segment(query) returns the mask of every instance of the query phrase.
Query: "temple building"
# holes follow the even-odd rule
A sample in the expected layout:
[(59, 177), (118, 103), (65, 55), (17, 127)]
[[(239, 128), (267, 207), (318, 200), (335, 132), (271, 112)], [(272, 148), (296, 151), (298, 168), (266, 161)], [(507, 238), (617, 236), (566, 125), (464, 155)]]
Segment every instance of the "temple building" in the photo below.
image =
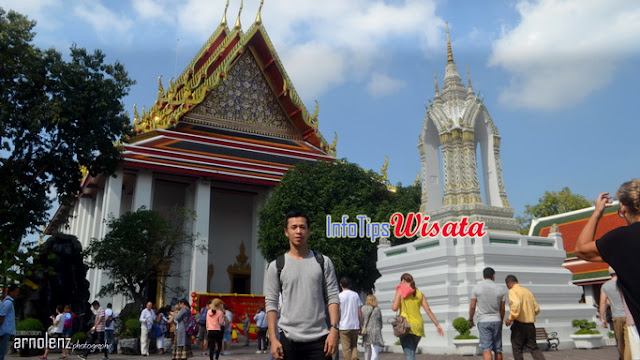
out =
[[(563, 240), (566, 256), (563, 266), (572, 272), (572, 284), (582, 287), (584, 294), (584, 299), (587, 304), (599, 306), (601, 285), (610, 279), (609, 266), (606, 262), (588, 262), (577, 258), (574, 251), (578, 236), (593, 213), (594, 207), (582, 209), (532, 220), (529, 235), (536, 236), (546, 236), (550, 233), (560, 233)], [(596, 230), (595, 238), (598, 239), (608, 232), (618, 227), (627, 225), (624, 219), (618, 217), (619, 201), (614, 201), (610, 207), (606, 208)]]
[[(440, 354), (460, 352), (452, 340), (457, 334), (452, 324), (457, 317), (468, 318), (470, 299), (474, 286), (482, 280), (482, 270), (486, 267), (494, 267), (496, 284), (504, 286), (504, 278), (511, 273), (518, 278), (520, 284), (532, 291), (542, 309), (535, 324), (559, 335), (561, 348), (573, 348), (569, 335), (573, 333), (571, 321), (575, 319), (590, 319), (595, 314), (591, 305), (578, 303), (582, 292), (580, 288), (571, 284), (572, 273), (562, 266), (566, 256), (562, 235), (556, 231), (539, 236), (527, 236), (516, 233), (516, 222), (505, 191), (500, 162), (500, 134), (483, 101), (474, 92), (468, 78), (468, 87), (464, 86), (454, 61), (449, 32), (447, 26), (447, 59), (443, 86), (441, 91), (436, 77), (434, 98), (427, 109), (418, 142), (422, 168), (422, 195), (421, 214), (441, 223), (463, 221), (484, 223), (485, 234), (427, 234), (413, 242), (392, 246), (382, 240), (378, 247), (377, 268), (381, 275), (375, 285), (384, 321), (394, 316), (391, 306), (402, 273), (411, 273), (416, 285), (426, 295), (430, 307), (445, 332), (445, 337), (440, 337), (427, 316), (423, 315), (427, 340), (419, 343), (419, 352)], [(396, 339), (391, 328), (383, 327), (384, 344), (396, 344)], [(503, 332), (503, 352), (511, 352), (510, 331), (505, 328)], [(400, 345), (388, 345), (391, 351), (402, 352)], [(478, 335), (475, 327), (471, 334)]]
[[(302, 161), (332, 161), (335, 157), (336, 140), (330, 145), (318, 131), (318, 105), (313, 113), (307, 111), (286, 72), (263, 26), (260, 13), (261, 5), (254, 23), (245, 33), (240, 22), (241, 5), (235, 25), (228, 26), (225, 12), (221, 22), (179, 77), (169, 80), (166, 90), (160, 77), (154, 105), (138, 113), (134, 105), (134, 125), (135, 135), (122, 144), (124, 162), (114, 176), (86, 176), (82, 181), (82, 192), (70, 206), (60, 207), (55, 215), (57, 219), (69, 218), (66, 227), (49, 226), (47, 233), (61, 232), (76, 235), (85, 248), (92, 238), (100, 239), (109, 231), (105, 220), (142, 207), (158, 210), (176, 206), (195, 210), (197, 217), (193, 225), (193, 233), (207, 245), (207, 251), (198, 251), (195, 246), (184, 251), (184, 256), (172, 262), (172, 270), (177, 276), (166, 279), (166, 286), (154, 285), (148, 297), (159, 305), (192, 292), (239, 293), (261, 294), (266, 263), (257, 248), (258, 211), (287, 170)], [(92, 299), (109, 279), (101, 270), (91, 269), (88, 274)], [(117, 310), (126, 303), (126, 298), (116, 297), (109, 300)]]

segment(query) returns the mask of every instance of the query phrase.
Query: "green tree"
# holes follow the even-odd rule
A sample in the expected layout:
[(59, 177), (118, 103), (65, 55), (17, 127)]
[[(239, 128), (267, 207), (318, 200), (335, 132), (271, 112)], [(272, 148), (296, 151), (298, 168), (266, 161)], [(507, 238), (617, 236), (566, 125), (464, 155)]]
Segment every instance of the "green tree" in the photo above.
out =
[(533, 219), (559, 214), (592, 206), (591, 202), (581, 195), (572, 193), (568, 187), (564, 187), (561, 191), (546, 191), (535, 206), (525, 205), (524, 216), (517, 216), (518, 226), (518, 233), (527, 235)]
[[(406, 191), (402, 189), (395, 193), (389, 191), (379, 175), (374, 172), (364, 170), (355, 164), (343, 160), (332, 162), (304, 162), (297, 165), (286, 173), (281, 182), (274, 190), (260, 213), (259, 248), (264, 257), (270, 261), (289, 250), (288, 240), (284, 235), (282, 221), (285, 214), (292, 209), (298, 209), (306, 212), (311, 220), (310, 228), (309, 247), (330, 257), (334, 263), (338, 276), (348, 276), (354, 281), (355, 289), (370, 291), (379, 275), (376, 268), (377, 246), (367, 237), (350, 238), (346, 237), (327, 237), (326, 226), (328, 214), (333, 222), (340, 222), (343, 215), (349, 215), (348, 222), (357, 222), (356, 215), (366, 215), (374, 222), (388, 222), (398, 192), (403, 195), (398, 197), (405, 201)], [(417, 207), (411, 211), (418, 211)]]
[(35, 22), (18, 13), (0, 8), (0, 243), (1, 264), (0, 275), (7, 275), (7, 270), (20, 266), (26, 256), (20, 240), (28, 233), (34, 232), (46, 222), (48, 212), (54, 199), (65, 205), (80, 189), (81, 167), (85, 167), (92, 174), (112, 174), (121, 160), (120, 150), (113, 143), (130, 131), (128, 118), (124, 113), (121, 99), (126, 96), (133, 82), (121, 64), (104, 64), (105, 55), (98, 50), (90, 54), (84, 49), (72, 46), (67, 60), (54, 49), (41, 50), (33, 44)]
[(195, 211), (179, 208), (171, 208), (162, 213), (142, 207), (136, 211), (126, 213), (117, 218), (113, 218), (108, 221), (109, 231), (103, 239), (92, 239), (85, 252), (85, 256), (90, 257), (89, 266), (107, 271), (111, 281), (100, 289), (98, 296), (107, 296), (117, 294), (126, 294), (131, 297), (136, 305), (144, 304), (150, 286), (158, 280), (164, 290), (182, 295), (183, 289), (167, 287), (166, 279), (179, 275), (178, 270), (170, 269), (174, 259), (180, 259), (185, 251), (190, 251), (194, 245), (199, 251), (206, 252), (206, 245), (196, 243), (196, 235), (189, 231), (189, 227), (195, 219)]

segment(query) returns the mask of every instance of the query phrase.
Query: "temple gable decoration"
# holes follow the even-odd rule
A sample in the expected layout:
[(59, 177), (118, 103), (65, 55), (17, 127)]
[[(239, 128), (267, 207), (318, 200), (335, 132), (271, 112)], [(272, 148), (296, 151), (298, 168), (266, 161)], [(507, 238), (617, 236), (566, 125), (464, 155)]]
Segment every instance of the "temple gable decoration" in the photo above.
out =
[[(171, 79), (166, 91), (160, 79), (157, 99), (150, 109), (144, 109), (140, 115), (134, 106), (134, 130), (137, 135), (132, 141), (146, 133), (174, 128), (181, 122), (196, 123), (272, 136), (303, 140), (333, 157), (336, 153), (335, 143), (330, 145), (318, 131), (317, 106), (313, 114), (309, 113), (296, 92), (263, 26), (259, 10), (256, 20), (247, 32), (243, 32), (238, 18), (232, 30), (227, 27), (226, 8), (223, 20), (201, 49), (177, 79)], [(234, 94), (243, 96), (232, 100)]]

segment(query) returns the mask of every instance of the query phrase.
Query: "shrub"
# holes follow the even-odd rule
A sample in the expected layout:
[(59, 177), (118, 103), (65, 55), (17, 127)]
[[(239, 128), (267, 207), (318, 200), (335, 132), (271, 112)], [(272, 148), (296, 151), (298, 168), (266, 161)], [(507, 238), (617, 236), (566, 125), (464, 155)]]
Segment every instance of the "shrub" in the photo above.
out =
[(454, 339), (477, 339), (477, 337), (475, 336), (470, 335), (470, 331), (472, 326), (469, 323), (466, 319), (462, 317), (457, 317), (459, 318), (454, 319), (453, 324), (454, 329), (460, 334), (456, 336), (455, 335)]
[(26, 318), (26, 319), (19, 321), (16, 325), (16, 330), (19, 331), (39, 331), (41, 332), (45, 330), (43, 323), (39, 320), (35, 318)]
[(86, 333), (82, 332), (75, 332), (71, 337), (71, 341), (70, 339), (71, 344), (81, 343), (85, 343), (87, 339), (87, 337)]
[(129, 319), (125, 321), (124, 326), (124, 330), (121, 335), (124, 338), (136, 338), (140, 336), (140, 334), (141, 322), (137, 319)]
[(582, 319), (580, 320), (573, 320), (572, 322), (572, 326), (581, 329), (574, 333), (575, 335), (592, 334), (600, 334), (600, 332), (594, 329), (596, 328), (596, 322), (589, 322), (588, 320)]

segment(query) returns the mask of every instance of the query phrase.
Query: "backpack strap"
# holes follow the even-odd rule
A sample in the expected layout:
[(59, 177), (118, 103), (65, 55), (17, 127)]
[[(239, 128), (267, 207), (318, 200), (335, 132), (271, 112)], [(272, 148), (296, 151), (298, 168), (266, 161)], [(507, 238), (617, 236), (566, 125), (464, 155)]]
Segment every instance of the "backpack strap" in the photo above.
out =
[[(320, 253), (316, 251), (313, 251), (316, 260), (320, 266), (322, 273), (323, 294), (325, 302), (325, 306), (328, 302), (328, 298), (326, 286), (325, 269), (324, 265), (325, 261), (324, 260), (324, 256)], [(285, 253), (276, 258), (276, 265), (277, 273), (279, 284), (280, 292), (282, 292), (282, 286), (281, 273), (284, 267), (285, 263)]]

